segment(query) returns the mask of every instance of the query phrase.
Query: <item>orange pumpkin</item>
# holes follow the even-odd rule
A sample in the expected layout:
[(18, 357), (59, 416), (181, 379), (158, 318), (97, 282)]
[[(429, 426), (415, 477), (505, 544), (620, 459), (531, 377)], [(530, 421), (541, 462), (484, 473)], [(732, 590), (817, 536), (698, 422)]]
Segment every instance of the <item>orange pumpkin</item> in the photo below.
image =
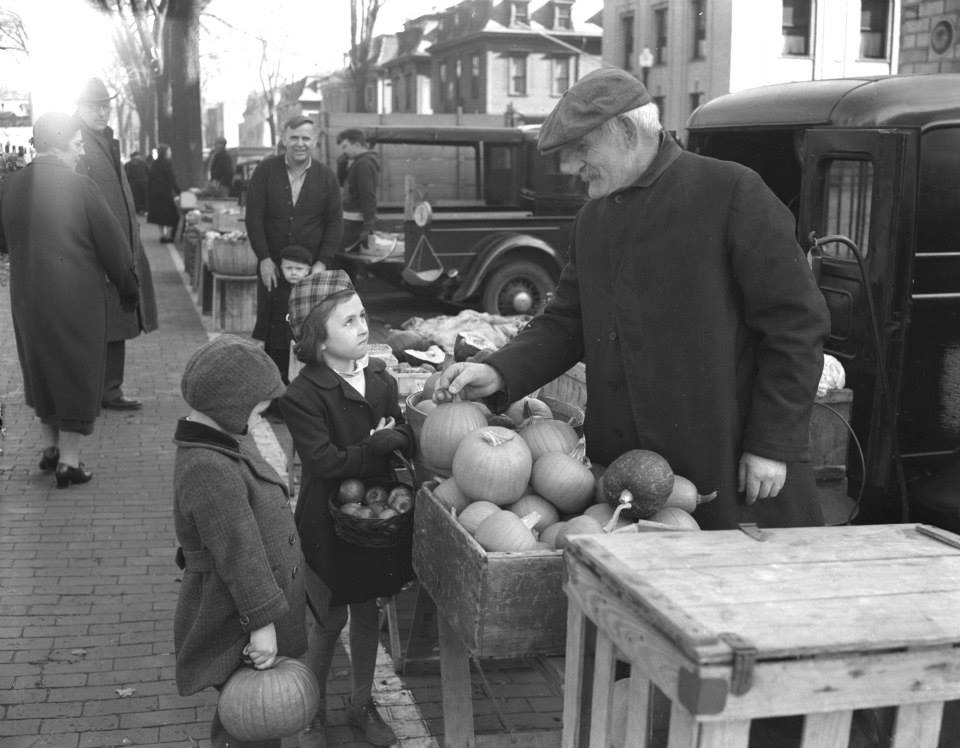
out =
[(245, 666), (233, 673), (222, 689), (217, 707), (221, 722), (230, 734), (243, 741), (261, 741), (296, 734), (309, 724), (319, 707), (320, 693), (317, 680), (310, 668), (296, 659), (278, 658), (274, 666), (264, 671)]
[(463, 493), (473, 501), (485, 500), (501, 506), (514, 502), (523, 495), (529, 482), (532, 464), (530, 451), (523, 439), (515, 432), (501, 427), (491, 426), (470, 432), (460, 441), (452, 461), (452, 474)]
[(528, 445), (535, 461), (548, 452), (559, 452), (568, 453), (573, 450), (579, 439), (573, 427), (568, 423), (555, 419), (534, 417), (527, 420), (519, 430), (519, 432)]
[(420, 448), (425, 463), (430, 467), (443, 471), (450, 471), (454, 454), (464, 436), (473, 431), (486, 425), (486, 417), (483, 411), (475, 404), (468, 402), (453, 402), (439, 405), (427, 413), (422, 425), (420, 435)]
[(548, 500), (563, 514), (577, 514), (585, 510), (593, 501), (595, 485), (595, 480), (592, 472), (584, 463), (567, 453), (561, 452), (548, 452), (535, 461), (532, 469), (531, 482), (536, 492)]

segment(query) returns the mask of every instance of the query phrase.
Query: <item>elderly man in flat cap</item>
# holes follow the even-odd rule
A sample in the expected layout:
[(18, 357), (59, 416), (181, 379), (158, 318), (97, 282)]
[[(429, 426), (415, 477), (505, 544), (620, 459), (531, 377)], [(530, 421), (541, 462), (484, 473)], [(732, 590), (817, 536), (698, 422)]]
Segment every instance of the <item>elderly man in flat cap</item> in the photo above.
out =
[(620, 69), (604, 68), (587, 75), (567, 91), (541, 127), (538, 145), (542, 153), (558, 153), (562, 170), (586, 181), (590, 200), (579, 212), (572, 235), (569, 262), (563, 271), (552, 303), (508, 344), (481, 363), (458, 363), (447, 369), (438, 382), (438, 401), (457, 393), (502, 408), (560, 375), (580, 360), (585, 360), (588, 398), (584, 428), (589, 458), (605, 466), (631, 448), (651, 449), (665, 457), (676, 473), (692, 479), (701, 494), (718, 491), (718, 498), (697, 508), (695, 517), (704, 529), (729, 529), (748, 521), (767, 527), (823, 524), (809, 458), (809, 420), (822, 365), (822, 344), (830, 327), (825, 303), (796, 238), (793, 217), (753, 170), (686, 152), (661, 129), (657, 107), (640, 81)]
[(91, 78), (85, 84), (77, 100), (76, 116), (80, 119), (84, 150), (77, 171), (90, 177), (97, 183), (124, 231), (139, 281), (139, 302), (135, 308), (123, 309), (116, 289), (109, 284), (107, 312), (107, 352), (102, 407), (115, 410), (136, 410), (142, 407), (141, 401), (124, 396), (123, 390), (126, 346), (125, 341), (157, 328), (157, 307), (150, 266), (142, 245), (135, 201), (121, 159), (119, 145), (109, 125), (112, 96), (100, 78)]

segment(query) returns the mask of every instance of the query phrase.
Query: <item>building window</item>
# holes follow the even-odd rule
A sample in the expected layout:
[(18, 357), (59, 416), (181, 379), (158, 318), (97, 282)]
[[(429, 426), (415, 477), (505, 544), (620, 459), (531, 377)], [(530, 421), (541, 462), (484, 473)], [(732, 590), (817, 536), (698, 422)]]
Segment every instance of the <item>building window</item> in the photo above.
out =
[(401, 96), (402, 80), (401, 75), (397, 74), (393, 76), (391, 84), (392, 94), (392, 110), (395, 112), (403, 111), (401, 103)]
[(510, 20), (509, 25), (514, 26), (521, 25), (525, 26), (529, 24), (528, 8), (528, 4), (527, 0), (511, 0), (510, 5)]
[(706, 38), (707, 34), (706, 15), (706, 0), (692, 0), (692, 59), (704, 59), (706, 56)]
[(860, 49), (860, 58), (865, 59), (887, 59), (887, 47), (888, 27), (890, 12), (890, 0), (861, 0)]
[(572, 30), (572, 25), (571, 4), (559, 2), (554, 2), (554, 29), (561, 30)]
[(508, 58), (508, 66), (509, 74), (508, 89), (509, 95), (518, 96), (522, 96), (527, 94), (527, 59), (526, 55), (513, 55)]
[[(872, 198), (872, 189), (874, 181), (874, 167), (871, 161), (833, 160), (827, 165), (826, 182), (826, 201), (825, 234), (841, 234), (852, 239), (864, 257), (868, 256), (869, 250)], [(823, 253), (829, 256), (854, 261), (856, 257), (843, 244), (825, 245)]]
[(416, 102), (415, 104), (414, 96), (417, 84), (417, 76), (415, 72), (409, 72), (406, 77), (405, 95), (406, 99), (406, 111), (411, 112), (417, 111)]
[(620, 21), (621, 27), (621, 34), (623, 41), (623, 55), (622, 66), (625, 70), (630, 71), (634, 70), (635, 38), (635, 16), (632, 14), (628, 14), (621, 17)]
[(654, 28), (655, 40), (654, 61), (656, 65), (665, 65), (667, 61), (667, 7), (654, 9)]
[(810, 40), (811, 0), (782, 0), (782, 20), (783, 54), (791, 56), (808, 56), (810, 52)]
[(448, 74), (447, 63), (444, 62), (439, 65), (439, 95), (441, 103), (441, 107), (445, 109), (450, 101), (447, 99), (448, 91)]
[(552, 70), (551, 81), (551, 94), (554, 96), (560, 96), (566, 91), (570, 83), (570, 79), (571, 57), (567, 56), (555, 57), (551, 59), (551, 66)]
[(476, 54), (471, 57), (471, 95), (474, 100), (479, 100), (480, 95), (481, 56)]
[(703, 100), (703, 92), (691, 92), (690, 95), (690, 111), (691, 113), (697, 109), (701, 104)]

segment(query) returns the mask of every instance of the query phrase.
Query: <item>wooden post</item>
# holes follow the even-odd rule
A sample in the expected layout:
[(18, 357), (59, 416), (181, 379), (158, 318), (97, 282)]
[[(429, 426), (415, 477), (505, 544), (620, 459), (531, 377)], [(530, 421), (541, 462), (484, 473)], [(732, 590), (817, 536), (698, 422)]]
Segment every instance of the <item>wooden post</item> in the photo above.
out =
[(414, 175), (408, 174), (404, 176), (404, 220), (413, 220), (413, 210), (416, 200), (416, 184)]

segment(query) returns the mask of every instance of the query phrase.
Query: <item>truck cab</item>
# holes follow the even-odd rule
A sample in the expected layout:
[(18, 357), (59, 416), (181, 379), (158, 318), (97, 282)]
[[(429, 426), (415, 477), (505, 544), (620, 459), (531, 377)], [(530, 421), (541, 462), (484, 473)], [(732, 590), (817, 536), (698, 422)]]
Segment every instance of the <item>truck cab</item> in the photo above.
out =
[(546, 304), (566, 259), (573, 218), (586, 199), (585, 186), (574, 176), (561, 174), (556, 156), (541, 156), (536, 149), (538, 127), (380, 126), (364, 128), (369, 144), (381, 162), (381, 181), (376, 224), (381, 235), (394, 235), (398, 240), (395, 251), (355, 251), (340, 253), (342, 259), (415, 292), (455, 306), (474, 307), (496, 315), (535, 314)]
[(806, 249), (831, 313), (831, 333), (825, 349), (843, 364), (854, 401), (850, 424), (855, 435), (848, 460), (851, 495), (862, 496), (860, 521), (929, 521), (954, 530), (960, 529), (960, 249), (960, 75), (927, 75), (809, 81), (772, 85), (721, 96), (696, 109), (688, 121), (688, 149), (698, 153), (745, 164), (755, 170), (796, 215), (798, 243)]

